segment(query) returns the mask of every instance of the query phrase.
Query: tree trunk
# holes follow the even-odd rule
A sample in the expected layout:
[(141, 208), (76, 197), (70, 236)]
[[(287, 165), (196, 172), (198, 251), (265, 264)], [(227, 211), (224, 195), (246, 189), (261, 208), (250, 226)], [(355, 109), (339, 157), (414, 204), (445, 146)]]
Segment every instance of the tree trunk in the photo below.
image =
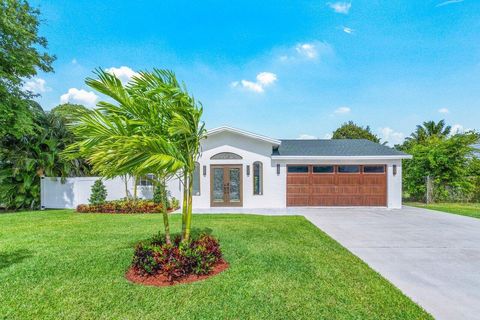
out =
[(185, 229), (184, 240), (187, 241), (190, 239), (191, 226), (192, 220), (192, 203), (193, 183), (193, 178), (192, 173), (189, 173), (188, 176), (189, 177), (188, 182), (188, 198), (187, 203), (188, 203), (186, 216), (185, 221)]
[(129, 198), (128, 189), (128, 175), (125, 175), (121, 177), (124, 179), (125, 189), (126, 200), (130, 199)]
[(165, 239), (167, 244), (171, 244), (170, 228), (169, 224), (168, 207), (168, 200), (166, 186), (165, 180), (164, 180), (160, 182), (161, 194), (161, 200), (162, 210), (163, 220), (165, 232)]
[(133, 201), (135, 201), (136, 203), (137, 199), (137, 188), (138, 180), (138, 176), (135, 176), (134, 179), (134, 186), (133, 197)]
[(184, 169), (183, 176), (183, 189), (182, 210), (182, 240), (183, 242), (185, 236), (186, 218), (188, 211), (188, 176), (186, 171)]

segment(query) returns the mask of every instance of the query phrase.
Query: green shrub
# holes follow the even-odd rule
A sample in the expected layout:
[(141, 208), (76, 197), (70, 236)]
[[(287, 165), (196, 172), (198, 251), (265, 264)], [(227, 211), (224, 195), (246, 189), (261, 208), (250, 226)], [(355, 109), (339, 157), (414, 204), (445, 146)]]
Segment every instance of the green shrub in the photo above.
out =
[(89, 199), (89, 203), (92, 205), (99, 205), (104, 204), (107, 196), (107, 191), (101, 180), (100, 179), (95, 181), (91, 189), (91, 195)]

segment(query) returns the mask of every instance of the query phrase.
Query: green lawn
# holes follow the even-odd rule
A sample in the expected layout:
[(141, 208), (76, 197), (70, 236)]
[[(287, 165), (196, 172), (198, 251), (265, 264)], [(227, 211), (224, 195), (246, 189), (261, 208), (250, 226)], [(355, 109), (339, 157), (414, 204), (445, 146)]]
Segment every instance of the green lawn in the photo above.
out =
[(439, 203), (431, 204), (427, 205), (423, 203), (406, 203), (406, 205), (414, 206), (429, 209), (446, 212), (461, 215), (473, 217), (480, 218), (480, 203)]
[[(124, 273), (130, 264), (133, 245), (157, 232), (162, 225), (162, 215), (120, 215), (78, 214), (67, 211), (31, 212), (0, 214), (0, 319), (244, 319), (432, 319), (429, 315), (365, 264), (300, 216), (272, 217), (245, 215), (194, 215), (194, 225), (199, 228), (209, 227), (220, 239), (226, 260), (232, 265), (227, 271), (205, 281), (165, 288), (149, 287), (131, 284), (124, 279)], [(178, 229), (180, 217), (176, 214), (173, 218), (173, 227)]]

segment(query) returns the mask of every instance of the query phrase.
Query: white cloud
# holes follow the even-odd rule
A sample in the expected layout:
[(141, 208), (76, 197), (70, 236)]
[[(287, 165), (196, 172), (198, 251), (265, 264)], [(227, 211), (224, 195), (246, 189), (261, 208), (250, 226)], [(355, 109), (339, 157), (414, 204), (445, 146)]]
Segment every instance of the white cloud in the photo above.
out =
[(317, 139), (317, 137), (312, 135), (306, 134), (302, 134), (297, 138), (300, 139), (304, 140), (313, 139)]
[(90, 107), (94, 107), (97, 100), (98, 100), (98, 96), (93, 92), (84, 90), (85, 89), (70, 88), (67, 93), (61, 95), (60, 100), (61, 103), (76, 103), (85, 105)]
[(330, 3), (330, 2), (326, 4), (337, 13), (346, 14), (348, 14), (351, 7), (351, 3), (349, 2), (340, 2)]
[(334, 114), (347, 114), (351, 112), (351, 109), (348, 107), (341, 107), (337, 108), (334, 112)]
[(456, 134), (465, 132), (465, 130), (463, 126), (464, 125), (458, 124), (454, 124), (451, 129), (451, 134)]
[(116, 76), (118, 78), (124, 83), (127, 83), (132, 77), (137, 75), (138, 73), (126, 66), (122, 66), (118, 68), (114, 67), (113, 67), (105, 69), (105, 71)]
[(389, 145), (393, 145), (402, 143), (403, 142), (405, 137), (404, 133), (400, 132), (398, 132), (389, 127), (385, 127), (379, 129), (380, 138), (384, 141), (387, 141)]
[(334, 51), (331, 45), (325, 42), (319, 41), (312, 41), (310, 42), (305, 42), (297, 43), (295, 46), (287, 48), (283, 48), (279, 50), (278, 55), (278, 61), (285, 63), (297, 62), (306, 61), (316, 61), (325, 56), (334, 55)]
[(33, 78), (33, 79), (26, 81), (24, 85), (24, 89), (33, 93), (39, 94), (48, 91), (52, 89), (46, 86), (46, 82), (44, 79), (40, 78)]
[(318, 55), (317, 49), (313, 43), (299, 43), (295, 48), (298, 54), (305, 57), (309, 59), (316, 59)]
[(347, 27), (343, 27), (343, 31), (348, 34), (353, 34), (354, 32), (355, 31), (351, 28)]
[(324, 135), (324, 139), (332, 139), (333, 135), (332, 133), (327, 133)]
[(440, 108), (438, 111), (438, 112), (443, 114), (447, 114), (449, 113), (449, 109), (447, 108)]
[(250, 80), (245, 80), (235, 81), (231, 83), (231, 87), (236, 88), (240, 87), (258, 93), (263, 93), (265, 88), (266, 87), (272, 85), (276, 80), (277, 82), (277, 78), (276, 74), (269, 72), (262, 72), (256, 75), (256, 82), (248, 81)]
[(445, 6), (450, 4), (459, 3), (463, 2), (465, 0), (449, 0), (442, 2), (436, 5), (436, 7), (440, 7)]
[(261, 72), (256, 76), (257, 82), (263, 86), (267, 86), (273, 83), (277, 80), (277, 78), (276, 74), (269, 72)]

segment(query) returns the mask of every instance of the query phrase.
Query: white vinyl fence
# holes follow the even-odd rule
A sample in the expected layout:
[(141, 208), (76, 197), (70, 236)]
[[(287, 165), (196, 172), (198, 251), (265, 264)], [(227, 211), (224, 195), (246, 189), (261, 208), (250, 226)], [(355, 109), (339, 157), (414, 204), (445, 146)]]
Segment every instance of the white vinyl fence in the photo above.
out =
[[(91, 193), (91, 188), (95, 181), (101, 179), (107, 190), (107, 200), (116, 200), (124, 198), (133, 195), (134, 184), (134, 180), (131, 178), (127, 180), (126, 185), (125, 180), (119, 177), (112, 179), (103, 179), (100, 177), (78, 177), (68, 178), (63, 183), (59, 177), (45, 177), (41, 179), (41, 208), (46, 209), (50, 208), (54, 209), (75, 208), (81, 204), (87, 204)], [(139, 186), (137, 188), (137, 196), (142, 199), (151, 199), (153, 195), (153, 186)], [(180, 199), (179, 180), (168, 182), (168, 188), (172, 196)]]

